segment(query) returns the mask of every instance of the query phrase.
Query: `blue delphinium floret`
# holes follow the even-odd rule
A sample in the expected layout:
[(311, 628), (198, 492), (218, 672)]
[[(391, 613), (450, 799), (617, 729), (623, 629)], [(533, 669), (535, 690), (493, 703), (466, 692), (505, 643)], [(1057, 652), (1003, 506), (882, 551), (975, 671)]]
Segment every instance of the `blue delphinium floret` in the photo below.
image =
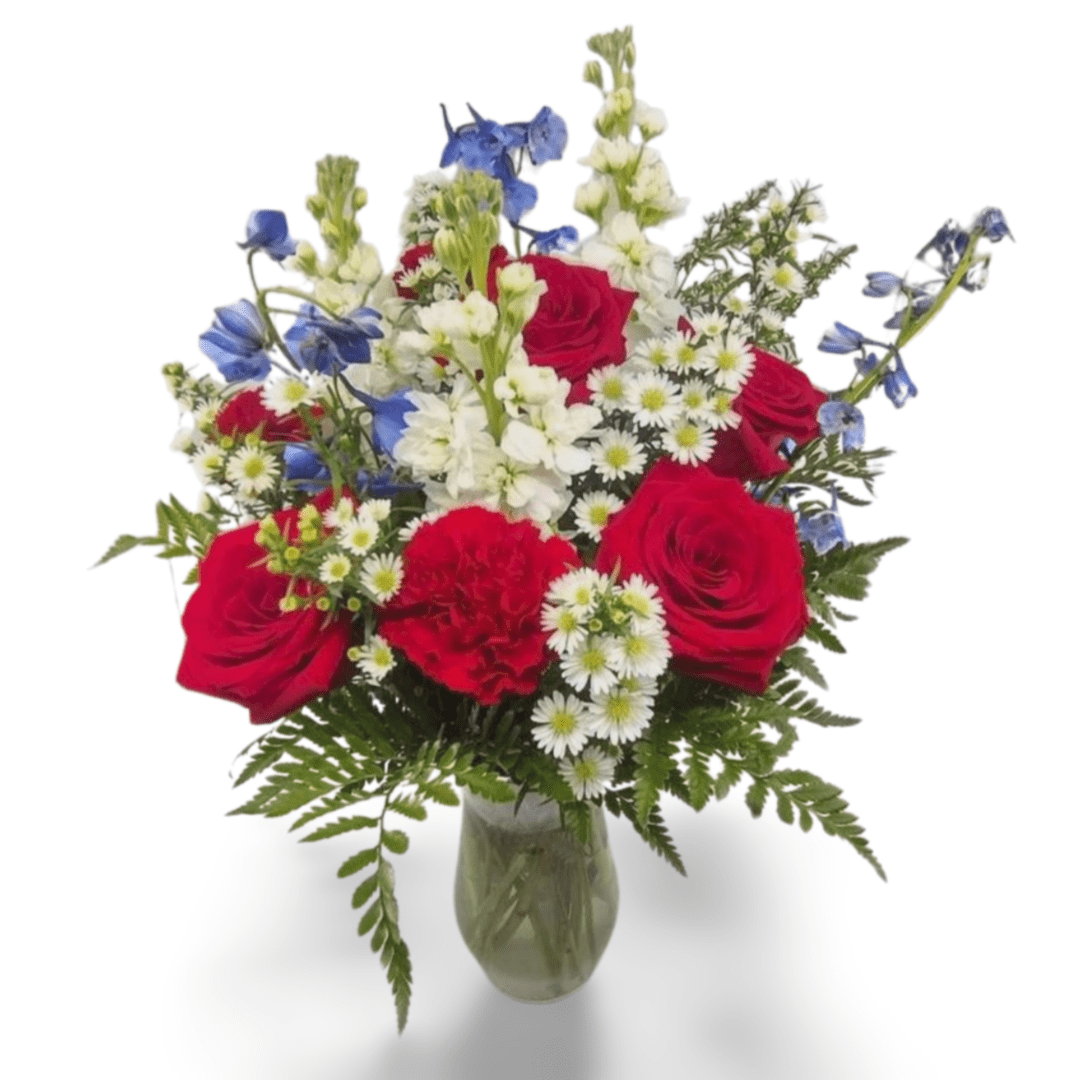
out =
[(285, 480), (294, 482), (297, 488), (306, 492), (313, 493), (320, 491), (331, 483), (331, 472), (318, 454), (310, 447), (303, 444), (292, 443), (285, 446), (282, 450)]
[(950, 275), (966, 250), (970, 239), (967, 233), (953, 220), (948, 220), (918, 254), (917, 258), (925, 261), (926, 255), (932, 250), (936, 252), (940, 259), (943, 271)]
[(307, 370), (324, 374), (336, 374), (351, 364), (370, 362), (370, 340), (383, 337), (383, 333), (377, 324), (382, 315), (374, 309), (362, 307), (339, 319), (330, 318), (311, 304), (305, 304), (293, 326), (282, 337), (294, 360)]
[(861, 448), (865, 440), (865, 424), (863, 415), (857, 407), (845, 401), (831, 401), (823, 403), (818, 412), (818, 420), (822, 433), (826, 435), (841, 434), (843, 451)]
[(409, 491), (421, 490), (422, 485), (418, 483), (398, 481), (393, 478), (393, 474), (390, 466), (384, 466), (377, 474), (365, 469), (358, 470), (356, 477), (356, 490), (358, 494), (363, 495), (367, 494), (374, 498), (391, 498), (396, 495)]
[[(919, 287), (915, 287), (911, 292), (910, 303), (913, 318), (917, 318), (926, 312), (932, 305), (935, 297), (929, 292)], [(902, 327), (906, 313), (908, 307), (904, 307), (895, 312), (883, 325), (885, 329), (898, 329)]]
[(873, 272), (866, 275), (868, 282), (862, 291), (864, 295), (877, 298), (881, 298), (889, 295), (896, 291), (903, 283), (903, 278), (888, 272)]
[(526, 143), (532, 164), (538, 166), (548, 161), (561, 159), (568, 141), (568, 132), (566, 122), (545, 105), (527, 126)]
[(870, 374), (878, 364), (878, 357), (874, 352), (867, 355), (861, 355), (854, 357), (854, 362), (858, 373), (864, 376)]
[(578, 231), (572, 226), (562, 226), (552, 230), (540, 231), (533, 230), (523, 226), (518, 227), (531, 238), (529, 248), (534, 248), (538, 254), (548, 254), (553, 251), (561, 249), (566, 250), (578, 242)]
[(846, 537), (841, 519), (837, 509), (837, 499), (834, 491), (831, 509), (819, 511), (810, 515), (797, 514), (796, 520), (799, 539), (810, 544), (818, 555), (823, 555), (837, 545), (847, 547), (851, 545)]
[(392, 458), (394, 448), (408, 426), (405, 417), (417, 408), (408, 390), (399, 390), (385, 398), (375, 397), (353, 387), (346, 378), (345, 384), (352, 395), (365, 404), (370, 410), (373, 416), (372, 439), (376, 453)]
[(989, 240), (996, 243), (1006, 236), (1013, 238), (1001, 210), (993, 207), (988, 207), (981, 212), (976, 220), (976, 226), (981, 227)]
[(297, 244), (289, 235), (286, 217), (283, 212), (275, 210), (256, 210), (250, 214), (246, 227), (246, 240), (238, 245), (243, 249), (263, 250), (273, 259), (280, 262), (286, 257), (294, 255), (297, 249)]
[(883, 386), (886, 394), (895, 407), (902, 407), (908, 399), (917, 395), (918, 391), (907, 372), (901, 359), (898, 355), (895, 360), (895, 368), (886, 373), (883, 379)]
[(818, 347), (820, 351), (838, 354), (844, 354), (859, 349), (867, 339), (858, 331), (846, 326), (840, 322), (836, 322), (833, 328), (826, 331)]
[(266, 351), (266, 328), (255, 306), (249, 300), (243, 299), (231, 305), (215, 309), (215, 317), (212, 327), (199, 336), (199, 347), (216, 365), (224, 378), (230, 382), (249, 380), (260, 381), (266, 378), (270, 369), (270, 359)]

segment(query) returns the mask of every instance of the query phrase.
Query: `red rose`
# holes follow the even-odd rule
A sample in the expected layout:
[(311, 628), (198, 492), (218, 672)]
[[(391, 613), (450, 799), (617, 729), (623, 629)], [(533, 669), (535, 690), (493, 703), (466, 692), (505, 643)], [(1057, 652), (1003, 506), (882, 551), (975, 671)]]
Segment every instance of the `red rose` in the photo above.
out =
[[(264, 440), (291, 442), (304, 441), (308, 436), (303, 420), (294, 412), (280, 417), (264, 405), (261, 391), (257, 389), (247, 389), (232, 397), (216, 416), (215, 423), (221, 435), (235, 437), (258, 431)], [(321, 409), (316, 407), (315, 413), (321, 414)]]
[(804, 596), (803, 564), (794, 518), (789, 512), (757, 503), (735, 479), (717, 477), (704, 466), (684, 466), (666, 458), (653, 467), (627, 505), (612, 517), (602, 535), (595, 565), (605, 573), (618, 566), (622, 580), (635, 573), (656, 585), (663, 601), (675, 669), (756, 693), (764, 691), (777, 656), (800, 638), (810, 620)]
[(743, 418), (735, 428), (717, 432), (716, 449), (707, 467), (718, 475), (744, 480), (755, 480), (777, 475), (787, 470), (789, 462), (776, 451), (787, 437), (801, 445), (821, 434), (816, 414), (828, 396), (816, 389), (802, 371), (777, 356), (753, 347), (755, 362), (753, 372), (733, 403), (733, 409)]
[[(262, 563), (266, 552), (254, 542), (258, 524), (220, 534), (213, 540), (199, 568), (199, 584), (187, 604), (181, 622), (188, 638), (176, 679), (185, 688), (220, 697), (249, 708), (252, 724), (274, 721), (342, 683), (350, 669), (345, 657), (351, 635), (351, 617), (343, 612), (332, 617), (312, 607), (283, 614), (278, 603), (286, 594), (289, 577), (269, 572)], [(296, 532), (297, 510), (275, 513), (275, 519), (283, 532)], [(304, 596), (306, 583), (298, 582), (295, 591)]]
[(423, 259), (434, 255), (434, 247), (431, 242), (411, 247), (401, 254), (399, 261), (399, 267), (393, 274), (393, 279), (398, 295), (404, 299), (413, 300), (418, 299), (418, 293), (413, 289), (402, 286), (400, 282), (407, 272), (415, 270)]
[(483, 705), (495, 704), (506, 694), (528, 695), (537, 689), (540, 676), (552, 657), (540, 619), (544, 597), (551, 581), (581, 564), (574, 546), (559, 537), (543, 540), (531, 521), (510, 522), (501, 514), (479, 506), (460, 507), (419, 528), (403, 551), (404, 573), (400, 592), (381, 609), (377, 631), (393, 646), (401, 650), (424, 673), (451, 690), (470, 695)]
[[(588, 373), (603, 366), (623, 363), (626, 358), (625, 326), (637, 293), (612, 286), (606, 271), (592, 267), (568, 263), (550, 256), (528, 255), (521, 260), (532, 267), (537, 279), (547, 282), (547, 291), (540, 299), (537, 311), (523, 329), (523, 344), (530, 363), (549, 367), (572, 384), (567, 403), (588, 402), (591, 396), (586, 384)], [(504, 248), (493, 250), (489, 279), (489, 296), (496, 296), (495, 271), (508, 262)]]

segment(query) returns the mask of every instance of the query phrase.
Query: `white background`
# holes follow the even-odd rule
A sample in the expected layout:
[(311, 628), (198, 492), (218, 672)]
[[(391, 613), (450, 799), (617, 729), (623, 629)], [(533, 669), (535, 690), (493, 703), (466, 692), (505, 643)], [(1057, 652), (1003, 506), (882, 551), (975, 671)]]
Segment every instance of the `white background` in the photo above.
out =
[[(4, 100), (5, 590), (5, 706), (2, 719), (4, 1023), (0, 1052), (12, 1077), (364, 1080), (388, 1077), (631, 1078), (668, 1074), (754, 1080), (919, 1080), (1074, 1076), (1076, 928), (1075, 454), (1075, 82), (1065, 74), (1074, 33), (1056, 4), (797, 2), (691, 5), (475, 4), (197, 3), (57, 3), (7, 18)], [(381, 968), (355, 934), (349, 884), (334, 877), (347, 846), (298, 846), (279, 822), (230, 818), (229, 762), (253, 734), (241, 709), (182, 691), (173, 682), (182, 642), (168, 566), (143, 549), (92, 573), (88, 569), (119, 532), (152, 532), (155, 499), (197, 490), (182, 457), (168, 450), (176, 415), (158, 374), (164, 361), (194, 362), (213, 308), (247, 294), (239, 239), (251, 208), (285, 209), (295, 235), (315, 235), (302, 209), (320, 155), (353, 154), (371, 198), (361, 222), (390, 264), (404, 189), (435, 164), (444, 141), (439, 101), (462, 123), (466, 101), (501, 121), (528, 119), (545, 103), (567, 118), (572, 138), (565, 159), (540, 171), (539, 227), (577, 221), (569, 208), (598, 97), (579, 79), (589, 33), (635, 24), (640, 97), (667, 110), (670, 131), (657, 144), (691, 209), (658, 237), (678, 251), (706, 212), (765, 178), (821, 182), (832, 236), (862, 245), (852, 264), (798, 320), (797, 341), (813, 378), (828, 388), (848, 380), (850, 360), (813, 351), (822, 329), (837, 318), (871, 332), (891, 309), (858, 295), (866, 271), (906, 271), (911, 256), (946, 218), (1002, 206), (1019, 242), (997, 245), (987, 291), (959, 297), (907, 354), (919, 396), (898, 412), (882, 397), (867, 406), (869, 442), (894, 447), (875, 507), (845, 516), (851, 539), (907, 534), (914, 542), (885, 560), (843, 658), (826, 658), (830, 707), (866, 718), (853, 731), (807, 731), (792, 760), (842, 785), (891, 876), (887, 885), (839, 841), (750, 817), (737, 796), (698, 815), (672, 805), (669, 820), (691, 874), (682, 880), (618, 821), (611, 827), (623, 894), (619, 925), (602, 965), (584, 992), (554, 1007), (521, 1007), (493, 991), (456, 934), (451, 895), (459, 816), (449, 809), (410, 829), (414, 847), (398, 864), (401, 919), (416, 967), (412, 1021), (399, 1039)]]

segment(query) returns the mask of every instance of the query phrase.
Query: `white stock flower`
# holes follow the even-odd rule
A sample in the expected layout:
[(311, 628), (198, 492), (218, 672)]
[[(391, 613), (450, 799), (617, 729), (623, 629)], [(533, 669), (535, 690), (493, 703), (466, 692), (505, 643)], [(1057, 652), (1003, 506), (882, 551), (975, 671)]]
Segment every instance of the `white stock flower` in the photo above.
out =
[(519, 349), (509, 358), (503, 375), (496, 379), (493, 390), (495, 397), (502, 401), (508, 415), (516, 418), (524, 407), (531, 406), (542, 406), (552, 401), (564, 402), (570, 385), (559, 378), (554, 369), (541, 365), (531, 365), (523, 348)]
[(625, 136), (620, 135), (612, 139), (602, 137), (597, 140), (586, 157), (580, 159), (580, 163), (589, 167), (602, 174), (622, 171), (637, 158), (640, 148), (632, 144)]
[(635, 104), (633, 119), (639, 130), (643, 139), (649, 140), (663, 133), (667, 127), (666, 116), (661, 108), (651, 107), (639, 99)]
[(499, 314), (498, 308), (481, 293), (474, 289), (465, 299), (462, 304), (465, 320), (465, 325), (469, 334), (476, 338), (483, 338), (489, 336), (494, 330), (498, 322)]
[(528, 408), (528, 423), (521, 419), (511, 419), (502, 438), (501, 447), (508, 456), (526, 464), (538, 464), (567, 477), (588, 470), (592, 464), (592, 457), (588, 449), (572, 445), (593, 430), (602, 420), (602, 413), (595, 406), (580, 404), (566, 406), (555, 401), (550, 401), (542, 406)]

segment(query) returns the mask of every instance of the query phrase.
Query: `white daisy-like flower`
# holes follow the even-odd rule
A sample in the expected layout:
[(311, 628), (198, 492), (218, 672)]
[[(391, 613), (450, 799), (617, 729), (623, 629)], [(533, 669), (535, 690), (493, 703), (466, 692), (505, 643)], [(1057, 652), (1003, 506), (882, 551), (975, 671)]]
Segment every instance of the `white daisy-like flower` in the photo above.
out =
[(704, 421), (712, 428), (722, 430), (737, 427), (741, 420), (740, 414), (734, 411), (733, 404), (736, 396), (726, 391), (719, 391), (711, 397), (708, 406), (708, 413)]
[(370, 593), (377, 603), (385, 603), (397, 593), (401, 586), (403, 575), (403, 564), (400, 556), (393, 554), (370, 555), (363, 563), (360, 581), (361, 585)]
[(586, 567), (571, 571), (559, 577), (549, 587), (546, 598), (549, 603), (561, 604), (571, 609), (585, 620), (593, 613), (601, 594), (608, 590), (608, 579), (595, 570)]
[(357, 679), (373, 683), (380, 683), (387, 673), (395, 667), (396, 661), (391, 647), (381, 636), (375, 634), (365, 646), (351, 650), (349, 656), (358, 666), (362, 674)]
[(706, 382), (700, 379), (692, 379), (684, 383), (682, 389), (682, 404), (687, 417), (692, 420), (704, 419), (708, 411), (708, 400), (713, 390)]
[(801, 294), (805, 287), (805, 280), (802, 274), (793, 266), (786, 262), (777, 262), (773, 260), (768, 260), (762, 264), (762, 273), (764, 280), (783, 293)]
[(624, 502), (612, 493), (600, 491), (587, 493), (578, 499), (574, 507), (574, 519), (579, 531), (594, 540), (599, 540), (602, 531), (606, 526), (611, 516), (623, 507)]
[(412, 519), (398, 529), (398, 536), (403, 543), (407, 543), (423, 525), (437, 520), (447, 512), (440, 508), (427, 512)]
[(586, 383), (587, 389), (591, 392), (593, 404), (607, 412), (627, 406), (628, 376), (618, 365), (608, 365), (590, 372)]
[(632, 574), (619, 588), (617, 599), (620, 605), (631, 614), (631, 626), (637, 629), (643, 629), (655, 625), (663, 625), (664, 613), (657, 586), (647, 581), (641, 574)]
[(708, 461), (715, 450), (716, 440), (705, 421), (695, 422), (684, 416), (663, 432), (661, 440), (664, 449), (681, 464), (695, 465)]
[(201, 482), (208, 483), (220, 478), (221, 473), (225, 466), (225, 453), (216, 445), (206, 445), (192, 456), (191, 461)]
[(320, 580), (327, 584), (338, 584), (346, 578), (351, 570), (352, 566), (350, 559), (343, 553), (335, 552), (326, 556), (320, 565), (319, 572)]
[(808, 224), (813, 223), (819, 223), (823, 222), (828, 218), (823, 203), (814, 195), (809, 195), (802, 211), (803, 218)]
[(586, 619), (571, 608), (561, 605), (546, 605), (541, 612), (541, 625), (543, 629), (551, 632), (548, 641), (549, 646), (561, 655), (576, 649), (584, 640), (587, 634)]
[(755, 361), (751, 346), (731, 334), (727, 333), (710, 342), (703, 350), (709, 370), (720, 387), (736, 394), (749, 378), (753, 370)]
[(617, 674), (614, 668), (614, 638), (608, 635), (590, 635), (578, 649), (564, 656), (560, 665), (563, 677), (572, 688), (580, 692), (588, 686), (593, 694), (602, 693), (617, 683)]
[(589, 735), (589, 726), (584, 702), (573, 695), (565, 695), (555, 691), (551, 696), (541, 699), (534, 708), (532, 716), (533, 736), (540, 748), (551, 753), (555, 758), (562, 758), (566, 753), (577, 754), (582, 750)]
[(592, 734), (618, 744), (636, 739), (644, 730), (653, 714), (652, 703), (646, 698), (620, 686), (615, 686), (608, 690), (594, 694), (593, 700), (588, 707), (588, 712)]
[(722, 303), (725, 309), (732, 315), (741, 315), (746, 313), (749, 309), (747, 301), (741, 297), (733, 294), (725, 298)]
[(636, 370), (659, 370), (668, 366), (671, 360), (673, 348), (675, 344), (674, 340), (658, 337), (651, 337), (640, 343), (635, 349), (632, 355), (631, 360)]
[(772, 331), (777, 332), (783, 329), (784, 321), (784, 317), (772, 308), (765, 308), (758, 312), (758, 317), (763, 328)]
[(603, 480), (612, 481), (640, 473), (644, 467), (646, 459), (642, 445), (631, 433), (620, 430), (606, 430), (593, 446), (592, 453), (595, 469)]
[(617, 637), (614, 649), (614, 660), (620, 677), (635, 676), (649, 678), (658, 677), (666, 669), (671, 653), (668, 637), (664, 629), (658, 623), (638, 628), (631, 627), (628, 632)]
[(364, 504), (376, 522), (381, 522), (387, 519), (391, 513), (392, 505), (391, 501), (387, 499), (370, 499)]
[(786, 212), (788, 204), (779, 188), (772, 188), (769, 194), (767, 205), (769, 212), (774, 216), (779, 216)]
[(636, 375), (632, 381), (629, 394), (629, 404), (636, 422), (643, 426), (666, 426), (674, 420), (680, 410), (680, 399), (679, 388), (667, 377), (660, 373)]
[(273, 487), (278, 476), (278, 463), (273, 455), (259, 446), (245, 446), (232, 455), (226, 468), (226, 478), (236, 484), (241, 494), (249, 496), (257, 495)]
[(309, 406), (315, 403), (314, 388), (303, 379), (292, 376), (266, 383), (262, 391), (262, 399), (265, 406), (279, 416), (284, 416), (295, 411), (298, 406), (303, 405)]
[(669, 370), (686, 374), (695, 371), (704, 369), (707, 365), (707, 358), (702, 354), (702, 350), (695, 348), (689, 341), (681, 340), (673, 344), (667, 366)]
[(350, 519), (343, 524), (339, 531), (339, 540), (346, 549), (356, 555), (363, 555), (377, 542), (379, 535), (379, 528), (369, 504), (364, 503), (355, 517)]
[(726, 332), (728, 325), (728, 320), (720, 311), (714, 311), (702, 314), (696, 318), (696, 328), (698, 333), (709, 338), (715, 338)]
[(576, 798), (583, 799), (601, 795), (614, 776), (615, 762), (598, 748), (590, 747), (585, 750), (581, 756), (575, 759), (567, 758), (560, 763), (559, 770), (560, 774), (568, 783)]
[(352, 520), (355, 510), (354, 502), (347, 496), (342, 496), (334, 506), (326, 510), (323, 514), (323, 522), (327, 529), (334, 529), (345, 526)]
[(658, 693), (658, 684), (656, 679), (639, 676), (625, 676), (619, 680), (619, 686), (628, 691), (641, 697), (646, 700), (651, 709)]

